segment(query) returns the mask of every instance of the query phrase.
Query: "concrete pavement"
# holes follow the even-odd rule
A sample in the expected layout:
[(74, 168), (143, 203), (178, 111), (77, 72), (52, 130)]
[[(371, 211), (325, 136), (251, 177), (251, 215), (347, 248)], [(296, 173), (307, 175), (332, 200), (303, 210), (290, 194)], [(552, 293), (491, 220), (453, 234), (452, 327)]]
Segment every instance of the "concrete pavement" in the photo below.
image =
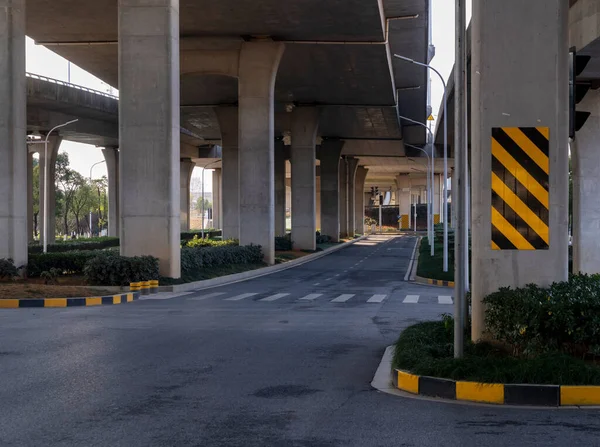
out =
[(374, 390), (370, 385), (386, 345), (392, 344), (403, 327), (453, 311), (446, 298), (451, 290), (402, 282), (415, 241), (412, 237), (372, 236), (350, 247), (300, 267), (242, 283), (192, 293), (161, 295), (117, 309), (113, 306), (63, 310), (43, 309), (0, 312), (0, 399), (3, 409), (0, 419), (0, 446), (293, 446), (297, 447), (366, 446), (474, 446), (595, 444), (600, 427), (595, 410), (534, 410), (458, 405), (391, 396)]

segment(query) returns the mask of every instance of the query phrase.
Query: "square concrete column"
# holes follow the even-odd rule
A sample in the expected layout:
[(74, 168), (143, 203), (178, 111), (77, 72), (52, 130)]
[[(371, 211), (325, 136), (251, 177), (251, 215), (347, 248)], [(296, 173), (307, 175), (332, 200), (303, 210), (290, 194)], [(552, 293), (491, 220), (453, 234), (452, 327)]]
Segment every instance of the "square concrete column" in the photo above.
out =
[(365, 196), (364, 191), (366, 178), (368, 173), (368, 169), (360, 165), (356, 170), (354, 200), (355, 198), (354, 217), (354, 225), (355, 233), (364, 234), (365, 200), (364, 202)]
[(578, 107), (592, 113), (585, 124), (577, 133), (574, 141), (571, 145), (572, 151), (573, 186), (573, 273), (580, 272), (590, 274), (600, 273), (600, 240), (598, 236), (600, 232), (600, 183), (597, 178), (600, 170), (600, 90), (590, 90)]
[(315, 181), (316, 188), (315, 190), (316, 206), (315, 225), (317, 230), (320, 231), (321, 229), (321, 182), (320, 171), (316, 177), (316, 183)]
[(159, 258), (161, 276), (176, 278), (181, 276), (180, 261), (180, 97), (179, 30), (179, 0), (119, 0), (118, 18), (119, 40), (119, 109), (121, 225), (121, 254), (125, 256), (150, 255)]
[(212, 207), (213, 227), (216, 229), (222, 229), (221, 216), (221, 185), (222, 169), (214, 169), (212, 175), (212, 188), (213, 194)]
[(458, 192), (457, 190), (458, 186), (456, 178), (456, 175), (453, 168), (451, 172), (451, 178), (450, 176), (451, 181), (450, 198), (451, 198), (450, 205), (450, 217), (451, 219), (450, 226), (454, 229), (456, 225), (456, 216), (455, 209), (456, 211), (455, 203), (456, 205), (455, 199)]
[(321, 234), (330, 236), (334, 242), (338, 242), (340, 233), (340, 188), (339, 183), (340, 157), (344, 142), (340, 140), (324, 140), (321, 145), (320, 155), (321, 189)]
[(0, 0), (0, 155), (0, 258), (12, 258), (17, 266), (25, 265), (27, 261), (28, 226), (27, 221), (27, 199), (26, 94), (25, 61), (25, 0)]
[(238, 131), (239, 125), (238, 112), (238, 108), (234, 107), (220, 107), (215, 109), (221, 132), (222, 148), (222, 223), (223, 239), (240, 239), (240, 208), (239, 203), (240, 198), (239, 179), (239, 138)]
[(346, 238), (348, 234), (348, 184), (347, 180), (348, 176), (347, 157), (341, 157), (339, 161), (339, 174), (338, 178), (339, 188), (339, 230), (340, 238)]
[(568, 238), (568, 17), (569, 3), (563, 0), (506, 0), (473, 2), (472, 34), (472, 129), (471, 148), (472, 196), (472, 338), (479, 340), (484, 334), (484, 297), (502, 287), (521, 287), (531, 283), (546, 286), (553, 282), (567, 280)]
[(40, 241), (43, 245), (44, 204), (44, 192), (48, 184), (48, 227), (47, 231), (48, 237), (48, 244), (53, 244), (56, 240), (56, 162), (59, 149), (62, 142), (62, 137), (58, 136), (50, 136), (48, 140), (47, 150), (48, 162), (48, 181), (45, 180), (45, 169), (46, 161), (44, 145), (40, 145), (39, 154), (39, 214), (38, 225), (40, 229)]
[(274, 87), (279, 63), (284, 51), (284, 43), (265, 41), (243, 42), (240, 54), (239, 65), (239, 130), (240, 222), (240, 245), (254, 244), (262, 247), (265, 263), (274, 265), (275, 224), (274, 201)]
[[(186, 232), (190, 230), (191, 218), (191, 178), (196, 165), (190, 158), (180, 159), (180, 228), (181, 232)], [(213, 196), (213, 202), (214, 200), (214, 194)], [(204, 216), (202, 216), (203, 220)]]
[(292, 239), (294, 243), (294, 248), (300, 250), (316, 250), (316, 244), (316, 154), (316, 138), (319, 122), (320, 110), (313, 107), (301, 107), (294, 110), (292, 116), (291, 136), (292, 140), (291, 149), (292, 212)]
[(108, 176), (108, 236), (115, 237), (119, 237), (120, 210), (119, 197), (119, 152), (118, 148), (111, 147), (107, 147), (102, 150), (106, 164)]
[(346, 167), (347, 169), (347, 219), (348, 237), (354, 237), (355, 233), (355, 207), (356, 203), (355, 196), (355, 179), (359, 160), (356, 158), (348, 158)]
[(275, 236), (282, 236), (286, 234), (286, 149), (283, 140), (279, 140), (275, 142), (274, 156), (275, 170), (274, 177), (275, 187)]
[(398, 214), (400, 215), (400, 221), (399, 228), (403, 230), (408, 230), (412, 228), (410, 227), (412, 218), (411, 213), (411, 186), (410, 179), (408, 174), (399, 174), (396, 178), (398, 210)]
[(442, 175), (434, 175), (433, 198), (433, 204), (434, 224), (437, 224), (441, 222), (441, 207), (442, 193), (441, 188), (443, 183), (442, 179)]
[(28, 241), (31, 242), (34, 240), (34, 221), (33, 198), (33, 152), (28, 149), (27, 154), (27, 223)]

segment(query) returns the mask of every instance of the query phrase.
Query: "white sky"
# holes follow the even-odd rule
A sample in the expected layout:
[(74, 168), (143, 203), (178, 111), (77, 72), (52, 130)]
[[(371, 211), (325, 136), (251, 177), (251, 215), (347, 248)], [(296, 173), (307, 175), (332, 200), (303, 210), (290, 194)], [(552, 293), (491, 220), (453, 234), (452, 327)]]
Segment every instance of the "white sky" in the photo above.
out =
[[(439, 70), (447, 81), (454, 62), (454, 28), (455, 6), (453, 0), (432, 0), (432, 7), (433, 43), (436, 48), (436, 54), (431, 64)], [(69, 64), (64, 58), (41, 46), (36, 46), (32, 40), (27, 38), (27, 71), (33, 73), (64, 81), (69, 81)], [(91, 166), (95, 163), (103, 160), (101, 149), (93, 146), (65, 141), (61, 145), (61, 151), (68, 152), (72, 167), (86, 177), (89, 176)], [(107, 84), (73, 64), (70, 64), (70, 83), (81, 85), (92, 89), (115, 94)], [(434, 116), (436, 119), (443, 93), (443, 88), (438, 77), (434, 74), (432, 82), (432, 103)], [(93, 177), (97, 178), (107, 174), (105, 164), (99, 164), (93, 168)], [(208, 173), (205, 177), (205, 190), (212, 191), (212, 175)], [(471, 0), (467, 0), (467, 19), (471, 18)], [(194, 177), (201, 175), (201, 169), (194, 169)]]

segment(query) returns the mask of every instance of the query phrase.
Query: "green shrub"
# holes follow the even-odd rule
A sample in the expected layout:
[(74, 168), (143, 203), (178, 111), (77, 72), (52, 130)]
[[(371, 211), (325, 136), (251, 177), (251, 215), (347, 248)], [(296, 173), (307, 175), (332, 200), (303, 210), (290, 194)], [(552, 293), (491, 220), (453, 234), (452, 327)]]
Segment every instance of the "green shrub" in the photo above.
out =
[(184, 247), (181, 251), (181, 264), (182, 278), (193, 276), (200, 269), (232, 264), (258, 264), (263, 262), (263, 254), (260, 246), (231, 246), (209, 247)]
[(576, 355), (600, 354), (600, 275), (572, 275), (568, 281), (555, 283), (546, 289), (532, 284), (518, 289), (503, 288), (485, 298), (486, 310), (485, 320), (488, 331), (496, 339), (505, 342), (511, 346), (515, 355), (528, 356), (550, 351), (558, 351)]
[(84, 269), (85, 278), (87, 282), (92, 285), (117, 286), (126, 286), (133, 282), (153, 280), (159, 278), (159, 266), (158, 259), (152, 256), (126, 257), (110, 252), (104, 252), (96, 256), (87, 262)]
[(184, 246), (191, 247), (213, 247), (234, 246), (239, 246), (239, 241), (233, 239), (225, 240), (219, 240), (203, 239), (198, 237), (196, 234), (193, 238), (185, 243)]
[[(196, 236), (202, 237), (202, 230), (194, 230), (192, 231), (182, 232), (180, 237), (182, 242), (191, 240)], [(204, 237), (210, 239), (222, 236), (222, 230), (212, 229), (204, 229)]]
[(330, 243), (332, 238), (331, 237), (327, 235), (323, 235), (318, 231), (317, 230), (316, 237), (316, 244), (323, 244)]
[(378, 221), (373, 218), (369, 217), (365, 217), (364, 222), (365, 226), (370, 227), (373, 225), (377, 225)]
[(2, 258), (0, 261), (0, 279), (10, 279), (18, 275), (18, 270), (15, 265), (13, 259), (6, 259)]
[(293, 249), (293, 242), (291, 238), (291, 234), (288, 234), (284, 236), (279, 236), (275, 238), (275, 250), (278, 251), (289, 251)]
[[(113, 237), (105, 237), (103, 238), (84, 239), (74, 240), (70, 240), (47, 245), (47, 249), (49, 253), (53, 253), (75, 251), (96, 250), (100, 250), (112, 247), (119, 247), (119, 238)], [(38, 244), (31, 244), (28, 249), (30, 254), (42, 253), (43, 249), (43, 246)]]
[(70, 251), (68, 252), (63, 252), (40, 254), (30, 254), (27, 267), (27, 275), (30, 277), (40, 277), (41, 273), (45, 271), (49, 271), (53, 268), (57, 269), (64, 274), (82, 274), (85, 266), (86, 262), (99, 255), (100, 251)]

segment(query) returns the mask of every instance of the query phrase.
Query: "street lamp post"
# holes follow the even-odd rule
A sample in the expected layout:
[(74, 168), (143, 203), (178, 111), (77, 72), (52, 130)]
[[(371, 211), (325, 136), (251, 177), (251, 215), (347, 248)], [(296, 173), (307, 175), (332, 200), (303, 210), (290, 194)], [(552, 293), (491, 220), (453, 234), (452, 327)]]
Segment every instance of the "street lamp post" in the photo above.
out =
[[(429, 132), (430, 138), (432, 142), (432, 147), (431, 166), (432, 164), (431, 174), (432, 194), (435, 185), (434, 178), (434, 174), (435, 168), (434, 164), (435, 158), (435, 149), (433, 145), (433, 134), (427, 125), (423, 123), (403, 116), (399, 116), (399, 118), (423, 127)], [(434, 245), (433, 212), (433, 200), (430, 200), (431, 204), (430, 223), (430, 232), (429, 239), (431, 250), (431, 256), (435, 255), (434, 254)]]
[(46, 135), (44, 142), (44, 154), (45, 158), (44, 169), (44, 184), (43, 207), (44, 212), (43, 227), (43, 253), (47, 253), (47, 240), (48, 218), (49, 220), (48, 211), (48, 204), (49, 182), (48, 174), (49, 169), (48, 156), (48, 140), (51, 134), (56, 130), (76, 122), (79, 120), (75, 119), (62, 124), (56, 126), (51, 129)]
[[(94, 236), (93, 235), (92, 216), (92, 210), (90, 207), (89, 219), (89, 223), (90, 237)], [(90, 182), (90, 186), (91, 188), (92, 180), (92, 172), (93, 168), (97, 165), (105, 162), (105, 160), (103, 160), (93, 164), (90, 168), (90, 174), (89, 178)]]
[[(429, 156), (425, 150), (417, 146), (405, 143), (405, 146), (418, 150), (422, 152), (426, 155), (427, 159), (427, 186), (429, 198), (430, 203), (433, 199), (433, 186), (430, 182), (431, 178), (430, 171), (434, 168), (431, 164), (431, 160)], [(428, 219), (431, 219), (431, 222), (433, 222), (433, 210), (432, 206), (429, 207), (429, 214)], [(416, 222), (416, 217), (415, 220)], [(416, 225), (415, 228), (416, 230)]]
[[(204, 219), (205, 211), (204, 189), (204, 173), (207, 167), (214, 164), (221, 162), (221, 159), (218, 160), (210, 163), (202, 167), (202, 218), (201, 231), (202, 239), (204, 239), (205, 233)], [(213, 192), (213, 202), (214, 200), (214, 190)], [(214, 204), (213, 206), (213, 213), (214, 211)]]
[(429, 64), (425, 64), (397, 54), (394, 54), (395, 57), (410, 63), (430, 69), (438, 75), (443, 85), (444, 90), (443, 94), (444, 120), (444, 160), (443, 207), (443, 236), (444, 240), (443, 255), (443, 271), (448, 272), (448, 196), (447, 192), (448, 172), (447, 156), (448, 158), (447, 141), (447, 87), (444, 78), (439, 71)]

